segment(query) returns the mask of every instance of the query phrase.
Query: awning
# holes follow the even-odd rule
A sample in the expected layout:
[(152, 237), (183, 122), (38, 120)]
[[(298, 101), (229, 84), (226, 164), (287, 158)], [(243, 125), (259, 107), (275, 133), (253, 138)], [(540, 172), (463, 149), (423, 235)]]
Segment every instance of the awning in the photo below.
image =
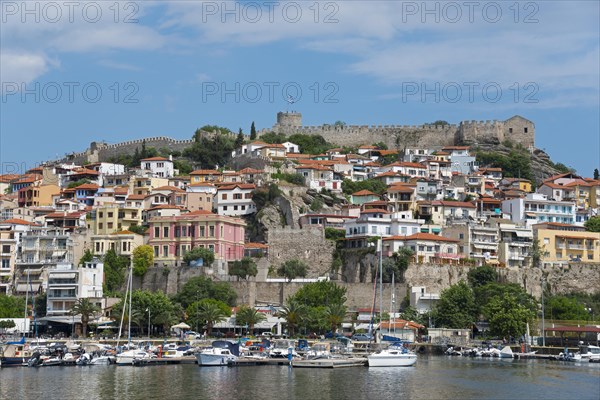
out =
[(71, 325), (74, 323), (81, 323), (81, 315), (78, 315), (74, 316), (48, 316), (40, 318), (39, 319), (40, 322), (47, 322), (56, 323), (67, 324)]
[(66, 254), (66, 250), (61, 250), (59, 251), (53, 251), (52, 256), (52, 257), (59, 258), (57, 257), (62, 257)]
[(515, 232), (518, 237), (533, 238), (533, 232), (529, 231), (517, 231)]
[(18, 292), (28, 292), (26, 291), (33, 292), (37, 292), (40, 286), (40, 284), (39, 283), (35, 283), (29, 284), (23, 283), (25, 284), (18, 284), (16, 290)]
[(50, 271), (49, 278), (58, 279), (72, 279), (76, 278), (77, 274), (75, 272), (67, 273), (55, 273), (51, 272)]

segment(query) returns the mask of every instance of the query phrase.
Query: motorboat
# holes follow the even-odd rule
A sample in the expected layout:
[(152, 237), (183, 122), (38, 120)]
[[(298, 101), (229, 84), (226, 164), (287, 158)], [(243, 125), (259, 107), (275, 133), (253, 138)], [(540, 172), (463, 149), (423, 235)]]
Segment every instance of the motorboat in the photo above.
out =
[(288, 354), (292, 354), (292, 357), (299, 357), (299, 356), (295, 349), (294, 340), (279, 339), (281, 340), (276, 340), (272, 342), (273, 346), (269, 351), (269, 357), (274, 358), (288, 358)]
[(500, 350), (499, 355), (500, 358), (513, 358), (514, 356), (513, 352), (510, 346), (506, 346)]
[(224, 348), (219, 348), (211, 347), (200, 352), (196, 354), (197, 361), (199, 366), (222, 366), (231, 364), (236, 362), (238, 357), (231, 353), (230, 349)]
[(600, 347), (592, 345), (579, 345), (579, 351), (572, 357), (576, 361), (581, 361), (600, 362)]
[(391, 346), (387, 348), (375, 353), (370, 354), (367, 358), (369, 367), (394, 367), (413, 366), (417, 360), (417, 355), (406, 347), (400, 346)]
[(6, 345), (0, 350), (0, 367), (22, 366), (27, 365), (28, 360), (30, 359), (33, 354), (29, 349), (25, 343), (24, 339), (18, 342), (10, 342)]
[(133, 365), (135, 360), (143, 360), (156, 357), (154, 355), (142, 350), (129, 350), (121, 353), (116, 356), (115, 364), (120, 365)]

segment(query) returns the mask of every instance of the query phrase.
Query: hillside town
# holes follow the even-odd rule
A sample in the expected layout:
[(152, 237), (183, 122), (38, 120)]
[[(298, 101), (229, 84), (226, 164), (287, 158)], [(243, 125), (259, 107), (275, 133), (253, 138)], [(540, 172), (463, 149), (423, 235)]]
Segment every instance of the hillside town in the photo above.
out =
[[(97, 323), (101, 325), (114, 321), (113, 309), (124, 289), (126, 269), (133, 264), (136, 289), (147, 289), (177, 295), (190, 277), (205, 276), (217, 282), (263, 282), (267, 283), (331, 281), (371, 285), (378, 277), (374, 270), (362, 271), (356, 257), (379, 255), (405, 287), (408, 305), (422, 315), (432, 310), (444, 287), (412, 286), (402, 278), (403, 270), (389, 261), (404, 256), (411, 266), (442, 266), (457, 268), (488, 266), (499, 271), (528, 271), (533, 268), (556, 272), (574, 265), (600, 265), (600, 232), (590, 229), (600, 212), (600, 178), (567, 171), (536, 180), (532, 175), (521, 177), (485, 158), (477, 145), (419, 146), (388, 146), (384, 143), (365, 143), (354, 148), (327, 143), (318, 155), (276, 132), (246, 135), (222, 134), (237, 140), (224, 165), (181, 160), (181, 152), (149, 148), (144, 141), (136, 150), (137, 165), (104, 160), (76, 163), (63, 160), (42, 164), (17, 173), (0, 175), (0, 294), (10, 296), (46, 296), (46, 304), (36, 322), (50, 332), (81, 332), (81, 316), (74, 320), (72, 308), (85, 298), (98, 307)], [(251, 298), (238, 294), (238, 299), (252, 307), (282, 307), (286, 298), (256, 292)], [(370, 310), (370, 301), (363, 302), (348, 289), (349, 308), (360, 314)], [(516, 149), (510, 153), (532, 155), (534, 150), (506, 140), (503, 146)], [(115, 280), (114, 266), (107, 266), (107, 256), (125, 261)], [(538, 289), (526, 288), (530, 294), (539, 295)]]

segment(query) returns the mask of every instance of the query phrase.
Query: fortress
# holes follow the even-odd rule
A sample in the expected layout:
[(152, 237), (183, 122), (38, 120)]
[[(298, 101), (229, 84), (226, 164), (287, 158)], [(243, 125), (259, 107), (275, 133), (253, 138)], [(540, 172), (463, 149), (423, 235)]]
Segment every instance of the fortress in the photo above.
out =
[(383, 142), (387, 144), (389, 148), (409, 146), (414, 147), (427, 147), (431, 148), (458, 145), (465, 145), (498, 144), (506, 140), (520, 144), (527, 148), (533, 147), (535, 143), (535, 127), (533, 122), (520, 116), (514, 116), (504, 121), (463, 121), (458, 124), (440, 125), (352, 125), (348, 126), (336, 125), (302, 126), (302, 114), (295, 112), (278, 112), (277, 117), (277, 123), (270, 129), (260, 130), (259, 135), (272, 131), (277, 133), (321, 135), (329, 142), (337, 145), (354, 146)]
[[(288, 135), (297, 134), (322, 135), (328, 142), (342, 146), (357, 146), (382, 142), (386, 143), (389, 148), (416, 147), (436, 148), (458, 145), (495, 145), (507, 140), (531, 149), (535, 144), (535, 127), (533, 122), (520, 116), (514, 116), (504, 121), (463, 121), (458, 124), (438, 125), (337, 125), (302, 126), (302, 114), (295, 112), (278, 112), (276, 124), (270, 129), (264, 129), (258, 132), (259, 136), (271, 131)], [(92, 142), (89, 148), (82, 152), (67, 154), (62, 161), (80, 164), (103, 161), (122, 154), (132, 154), (144, 144), (148, 147), (153, 147), (157, 149), (166, 148), (173, 151), (181, 151), (194, 143), (194, 139), (178, 140), (167, 137), (152, 137), (113, 144), (101, 142)], [(202, 132), (203, 136), (209, 137), (219, 134), (216, 132)]]

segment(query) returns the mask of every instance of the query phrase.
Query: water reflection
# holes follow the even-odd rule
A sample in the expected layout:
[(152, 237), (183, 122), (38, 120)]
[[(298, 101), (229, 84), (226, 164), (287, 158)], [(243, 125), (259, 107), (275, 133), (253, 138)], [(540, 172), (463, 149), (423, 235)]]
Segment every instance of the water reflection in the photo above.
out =
[(249, 399), (382, 399), (387, 398), (420, 399), (600, 399), (600, 364), (581, 365), (535, 361), (472, 359), (467, 358), (421, 357), (414, 368), (355, 368), (328, 370), (312, 369), (292, 369), (286, 366), (274, 367), (200, 368), (194, 365), (135, 367), (96, 366), (90, 367), (13, 368), (0, 370), (0, 399), (84, 399), (88, 400), (105, 399), (222, 399), (226, 400)]

